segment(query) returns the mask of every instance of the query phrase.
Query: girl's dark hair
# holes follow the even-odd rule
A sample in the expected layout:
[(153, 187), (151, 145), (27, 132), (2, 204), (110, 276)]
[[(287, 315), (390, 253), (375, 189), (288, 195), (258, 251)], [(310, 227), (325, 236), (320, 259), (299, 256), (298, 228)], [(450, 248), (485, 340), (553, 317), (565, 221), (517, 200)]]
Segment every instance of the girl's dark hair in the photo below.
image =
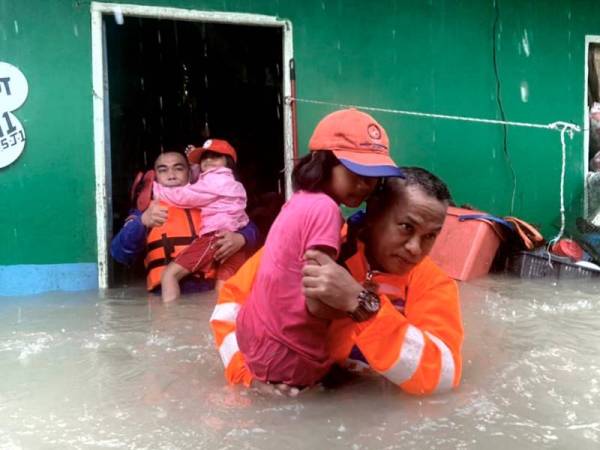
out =
[(331, 151), (325, 150), (312, 151), (307, 155), (301, 158), (297, 163), (292, 173), (292, 185), (294, 191), (302, 190), (310, 192), (320, 192), (324, 190), (331, 179), (332, 171), (340, 162)]
[(211, 157), (225, 157), (226, 162), (225, 166), (233, 171), (234, 178), (239, 181), (237, 166), (235, 162), (231, 156), (220, 153), (208, 150), (203, 152), (200, 158), (200, 163), (204, 159)]

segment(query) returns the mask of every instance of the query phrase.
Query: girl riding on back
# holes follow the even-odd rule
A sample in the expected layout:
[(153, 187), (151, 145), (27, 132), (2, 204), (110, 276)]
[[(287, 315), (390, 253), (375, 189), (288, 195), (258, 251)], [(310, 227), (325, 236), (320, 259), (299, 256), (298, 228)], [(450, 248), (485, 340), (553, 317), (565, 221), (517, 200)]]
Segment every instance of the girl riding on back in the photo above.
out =
[(179, 280), (188, 274), (200, 272), (207, 274), (216, 273), (216, 286), (218, 290), (222, 282), (234, 274), (245, 261), (246, 256), (243, 250), (238, 251), (218, 265), (213, 258), (216, 250), (214, 244), (218, 238), (217, 233), (225, 231), (234, 232), (248, 224), (249, 220), (245, 211), (246, 205), (246, 192), (242, 184), (236, 180), (233, 172), (237, 158), (236, 150), (225, 140), (210, 139), (201, 148), (194, 148), (187, 154), (190, 164), (198, 164), (200, 172), (196, 181), (185, 186), (175, 187), (163, 186), (155, 182), (153, 186), (153, 197), (181, 208), (194, 208), (201, 209), (201, 229), (198, 237), (167, 266), (162, 275), (161, 280), (163, 301), (172, 301), (180, 296)]
[(317, 126), (309, 143), (310, 153), (299, 161), (292, 174), (294, 193), (275, 220), (267, 237), (259, 269), (249, 297), (237, 316), (236, 327), (237, 343), (247, 365), (256, 380), (302, 387), (313, 385), (325, 375), (332, 364), (325, 345), (326, 330), (335, 312), (317, 299), (306, 298), (302, 291), (302, 271), (305, 251), (318, 248), (336, 259), (341, 243), (340, 234), (343, 221), (339, 206), (358, 207), (375, 188), (380, 177), (401, 176), (401, 172), (389, 156), (389, 141), (384, 129), (369, 115), (354, 109), (346, 109), (329, 114)]

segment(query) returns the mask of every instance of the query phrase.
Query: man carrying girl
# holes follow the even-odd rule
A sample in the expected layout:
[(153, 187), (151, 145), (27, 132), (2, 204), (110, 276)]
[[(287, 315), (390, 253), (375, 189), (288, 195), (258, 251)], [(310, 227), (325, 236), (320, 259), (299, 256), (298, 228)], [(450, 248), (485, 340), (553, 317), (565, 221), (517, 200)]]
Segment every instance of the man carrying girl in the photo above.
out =
[[(357, 232), (355, 225), (350, 227), (344, 260), (352, 276), (334, 262), (339, 246), (338, 216), (326, 198), (315, 199), (293, 223), (277, 220), (264, 248), (242, 267), (224, 286), (211, 320), (218, 348), (226, 369), (226, 378), (232, 383), (261, 383), (298, 388), (310, 386), (321, 380), (334, 363), (347, 364), (348, 360), (360, 361), (410, 393), (421, 394), (444, 391), (457, 385), (460, 381), (463, 332), (456, 284), (426, 256), (442, 226), (450, 197), (446, 186), (434, 176), (420, 169), (409, 169), (406, 180), (389, 177), (368, 200), (366, 217)], [(353, 109), (326, 116), (317, 127), (309, 145), (311, 154), (298, 164), (294, 173), (297, 189), (295, 197), (309, 195), (302, 189), (313, 188), (312, 195), (328, 195), (333, 202), (357, 206), (373, 189), (376, 183), (360, 178), (351, 181), (342, 170), (355, 170), (352, 176), (361, 177), (375, 166), (375, 173), (398, 176), (399, 170), (388, 163), (387, 139), (382, 128), (369, 116)], [(316, 171), (308, 171), (313, 177), (304, 177), (304, 168), (322, 154), (335, 156), (328, 166), (321, 160)], [(286, 246), (273, 246), (281, 237), (270, 236), (275, 232), (285, 235), (291, 231), (300, 236), (296, 241), (288, 240)], [(329, 218), (338, 230), (337, 241), (332, 226), (313, 227)], [(294, 205), (294, 196), (279, 216), (286, 216), (286, 209)], [(306, 179), (315, 180), (315, 184), (304, 184)], [(328, 234), (310, 232), (328, 230)], [(364, 183), (369, 187), (358, 190)]]

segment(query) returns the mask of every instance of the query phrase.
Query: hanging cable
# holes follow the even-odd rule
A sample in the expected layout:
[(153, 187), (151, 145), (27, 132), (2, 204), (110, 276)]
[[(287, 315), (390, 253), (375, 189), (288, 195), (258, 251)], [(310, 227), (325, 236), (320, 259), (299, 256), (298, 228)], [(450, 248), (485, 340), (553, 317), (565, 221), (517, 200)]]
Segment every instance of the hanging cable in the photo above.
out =
[(580, 132), (581, 128), (577, 125), (571, 123), (560, 121), (547, 124), (532, 123), (490, 119), (477, 118), (473, 117), (421, 112), (395, 109), (346, 104), (310, 99), (305, 99), (288, 96), (285, 99), (289, 105), (293, 102), (313, 104), (343, 108), (355, 108), (368, 111), (380, 112), (401, 115), (450, 120), (479, 123), (502, 125), (531, 128), (556, 130), (559, 131), (564, 127), (573, 132)]
[(564, 183), (565, 179), (566, 163), (566, 150), (565, 133), (568, 133), (571, 140), (573, 136), (573, 130), (569, 128), (563, 123), (557, 121), (557, 126), (562, 127), (560, 130), (561, 134), (562, 158), (561, 172), (560, 185), (560, 213), (561, 225), (558, 233), (553, 239), (549, 241), (549, 245), (559, 241), (564, 233), (565, 227)]
[(431, 113), (365, 106), (343, 104), (318, 100), (307, 99), (303, 99), (292, 97), (286, 97), (286, 103), (290, 104), (294, 102), (331, 106), (339, 108), (355, 108), (369, 111), (428, 118), (499, 125), (552, 130), (560, 132), (562, 151), (562, 157), (560, 187), (560, 210), (561, 226), (559, 232), (549, 243), (557, 242), (564, 235), (565, 223), (564, 186), (566, 167), (566, 147), (565, 134), (568, 134), (571, 140), (576, 132), (581, 132), (581, 127), (572, 123), (560, 121), (545, 124), (499, 120)]

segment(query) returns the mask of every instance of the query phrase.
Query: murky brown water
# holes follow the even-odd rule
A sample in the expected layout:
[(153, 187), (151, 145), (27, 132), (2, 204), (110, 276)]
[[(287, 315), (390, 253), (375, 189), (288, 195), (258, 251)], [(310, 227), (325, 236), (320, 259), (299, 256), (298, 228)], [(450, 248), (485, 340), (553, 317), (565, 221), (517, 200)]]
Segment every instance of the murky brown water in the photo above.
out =
[(600, 284), (584, 282), (557, 285), (547, 282), (537, 283), (501, 278), (489, 278), (460, 286), (466, 331), (464, 376), (461, 388), (451, 394), (424, 398), (409, 397), (377, 378), (362, 378), (335, 390), (306, 392), (297, 399), (273, 398), (226, 386), (222, 377), (222, 368), (207, 325), (214, 297), (187, 297), (179, 304), (166, 307), (155, 299), (149, 302), (143, 290), (115, 290), (102, 293), (55, 293), (28, 298), (0, 298), (0, 449), (192, 449), (253, 449), (338, 448), (342, 449), (447, 448), (523, 449), (554, 448), (599, 449), (600, 441)]

